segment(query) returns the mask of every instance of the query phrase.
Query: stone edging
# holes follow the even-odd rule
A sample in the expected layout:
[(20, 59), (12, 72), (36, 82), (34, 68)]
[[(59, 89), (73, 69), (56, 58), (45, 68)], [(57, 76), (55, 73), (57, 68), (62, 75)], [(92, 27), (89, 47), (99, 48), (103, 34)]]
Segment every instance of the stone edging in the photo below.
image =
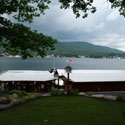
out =
[(38, 95), (40, 96), (36, 95), (29, 95), (31, 96), (27, 96), (23, 98), (19, 98), (18, 100), (18, 98), (12, 99), (10, 103), (8, 104), (0, 104), (0, 110), (5, 110), (15, 106), (20, 105), (32, 100), (37, 99), (43, 96), (41, 95), (42, 96)]
[(79, 95), (92, 98), (102, 99), (110, 101), (117, 101), (117, 96), (108, 95), (100, 94), (95, 94), (89, 95), (83, 92), (78, 94)]

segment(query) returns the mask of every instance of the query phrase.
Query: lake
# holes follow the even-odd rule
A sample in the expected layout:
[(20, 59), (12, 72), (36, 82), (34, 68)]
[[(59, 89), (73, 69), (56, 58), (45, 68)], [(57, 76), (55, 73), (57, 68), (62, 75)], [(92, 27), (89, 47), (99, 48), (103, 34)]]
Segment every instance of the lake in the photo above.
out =
[[(73, 62), (74, 63), (69, 65), (71, 65), (73, 69), (94, 69), (99, 69), (99, 70), (103, 69), (108, 70), (106, 69), (115, 70), (125, 70), (125, 59), (102, 59), (84, 58), (68, 58), (65, 57), (61, 58), (55, 58), (55, 67), (59, 69), (64, 69), (64, 67), (68, 65), (68, 61), (71, 59)], [(54, 66), (54, 58), (34, 58), (23, 60), (21, 58), (11, 57), (0, 57), (0, 69), (1, 71), (14, 70), (48, 70), (50, 71)]]

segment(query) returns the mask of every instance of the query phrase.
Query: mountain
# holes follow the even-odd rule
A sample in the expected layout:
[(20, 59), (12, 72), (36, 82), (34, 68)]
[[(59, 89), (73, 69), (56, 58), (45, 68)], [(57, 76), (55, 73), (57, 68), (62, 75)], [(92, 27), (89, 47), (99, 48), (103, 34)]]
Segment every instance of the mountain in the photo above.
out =
[[(54, 55), (58, 56), (73, 57), (77, 57), (81, 56), (90, 57), (96, 58), (109, 57), (117, 56), (124, 57), (125, 59), (125, 53), (122, 51), (115, 49), (104, 46), (95, 45), (90, 43), (78, 41), (74, 42), (57, 42), (59, 43), (55, 44), (55, 47), (57, 51), (50, 51), (46, 54), (50, 55), (54, 53)], [(0, 54), (1, 56), (3, 52), (3, 48), (0, 48)]]
[[(55, 46), (57, 50), (55, 53), (54, 51), (55, 55), (64, 56), (77, 56), (75, 57), (80, 56), (95, 57), (113, 56), (119, 55), (120, 54), (124, 52), (116, 49), (115, 49), (104, 46), (95, 45), (90, 43), (77, 41), (75, 42), (58, 42)], [(51, 53), (53, 52), (49, 52), (49, 54)]]

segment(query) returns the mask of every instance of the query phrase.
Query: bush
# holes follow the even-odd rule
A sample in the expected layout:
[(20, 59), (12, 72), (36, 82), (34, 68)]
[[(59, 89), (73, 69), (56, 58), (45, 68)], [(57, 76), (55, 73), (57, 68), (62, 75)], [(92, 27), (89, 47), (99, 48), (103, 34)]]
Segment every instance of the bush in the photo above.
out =
[(117, 94), (116, 100), (119, 101), (123, 101), (123, 97), (120, 93), (118, 96)]
[(65, 95), (65, 94), (63, 90), (59, 90), (58, 93), (58, 95), (62, 96), (60, 95)]
[(0, 90), (0, 92), (4, 93), (8, 93), (11, 92), (7, 89), (3, 89), (5, 90)]
[(60, 96), (65, 95), (63, 90), (59, 90), (55, 89), (56, 90), (52, 90), (51, 93), (52, 96)]
[(19, 96), (17, 97), (22, 97), (27, 95), (28, 94), (24, 91), (18, 90), (13, 90), (9, 93), (13, 94), (17, 94)]
[(76, 90), (70, 90), (69, 93), (69, 95), (78, 95), (78, 92), (80, 91)]

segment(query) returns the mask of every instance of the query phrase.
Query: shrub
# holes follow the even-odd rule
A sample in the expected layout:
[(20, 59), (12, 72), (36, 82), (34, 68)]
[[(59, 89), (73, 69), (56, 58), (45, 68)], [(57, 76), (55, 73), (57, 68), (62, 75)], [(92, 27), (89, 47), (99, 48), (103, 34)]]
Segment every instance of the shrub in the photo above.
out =
[(118, 101), (122, 101), (123, 99), (123, 97), (120, 93), (118, 96), (117, 94), (116, 100)]
[(78, 95), (78, 91), (79, 92), (76, 88), (76, 90), (71, 90), (69, 91), (69, 95)]
[(65, 94), (63, 90), (59, 90), (58, 93), (58, 95), (62, 96), (60, 95), (65, 95)]
[(27, 95), (28, 94), (24, 91), (18, 90), (13, 90), (9, 93), (13, 94), (17, 94), (19, 96), (17, 97), (22, 97)]
[(59, 90), (55, 89), (51, 91), (51, 95), (54, 96), (60, 96), (65, 95), (63, 90)]
[(5, 90), (0, 90), (0, 92), (7, 93), (11, 92), (7, 89), (3, 89)]

